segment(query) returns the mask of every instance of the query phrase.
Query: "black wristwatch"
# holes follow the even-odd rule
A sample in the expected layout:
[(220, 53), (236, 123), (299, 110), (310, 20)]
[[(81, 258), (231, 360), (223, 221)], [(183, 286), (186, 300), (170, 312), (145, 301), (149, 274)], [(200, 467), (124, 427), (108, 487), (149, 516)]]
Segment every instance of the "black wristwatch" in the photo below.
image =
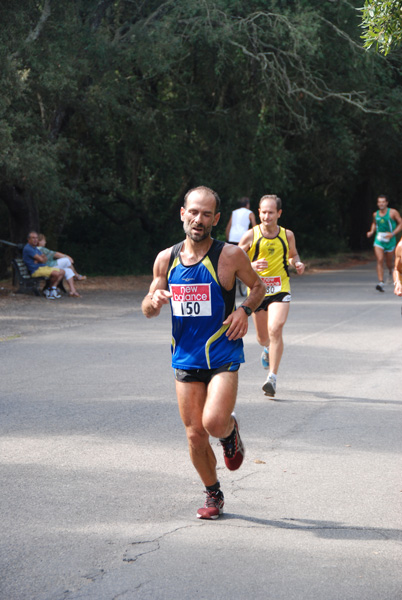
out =
[(252, 311), (249, 307), (242, 304), (241, 306), (240, 304), (241, 308), (243, 308), (246, 313), (246, 314), (249, 318), (250, 315), (251, 317)]

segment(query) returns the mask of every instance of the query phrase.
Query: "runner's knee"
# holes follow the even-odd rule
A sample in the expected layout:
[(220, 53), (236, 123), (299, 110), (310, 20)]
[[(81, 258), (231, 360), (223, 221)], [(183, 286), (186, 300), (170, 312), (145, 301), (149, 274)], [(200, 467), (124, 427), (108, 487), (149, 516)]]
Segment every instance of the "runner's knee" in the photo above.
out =
[(263, 332), (260, 332), (256, 331), (256, 338), (258, 343), (262, 346), (264, 346), (268, 344), (269, 343), (269, 339), (268, 330), (262, 333)]
[(205, 446), (209, 443), (208, 440), (209, 436), (205, 429), (200, 430), (200, 429), (191, 426), (186, 428), (186, 433), (189, 446), (197, 449), (201, 447)]
[(208, 434), (214, 437), (219, 438), (226, 437), (227, 433), (228, 424), (229, 422), (227, 416), (223, 414), (216, 414), (205, 417), (203, 420), (203, 425)]
[(282, 337), (282, 333), (285, 322), (281, 323), (276, 323), (270, 326), (269, 329), (269, 337), (271, 341), (274, 340), (280, 339)]

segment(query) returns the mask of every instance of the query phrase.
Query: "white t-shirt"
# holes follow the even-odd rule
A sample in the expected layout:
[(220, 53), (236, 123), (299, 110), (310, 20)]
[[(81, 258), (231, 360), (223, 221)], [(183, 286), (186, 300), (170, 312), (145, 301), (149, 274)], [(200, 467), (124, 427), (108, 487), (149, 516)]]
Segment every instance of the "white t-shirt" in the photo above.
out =
[(234, 242), (238, 243), (242, 237), (245, 232), (249, 229), (250, 221), (250, 215), (252, 211), (244, 207), (240, 207), (242, 208), (237, 209), (232, 212), (232, 217), (231, 226), (228, 238), (228, 242)]

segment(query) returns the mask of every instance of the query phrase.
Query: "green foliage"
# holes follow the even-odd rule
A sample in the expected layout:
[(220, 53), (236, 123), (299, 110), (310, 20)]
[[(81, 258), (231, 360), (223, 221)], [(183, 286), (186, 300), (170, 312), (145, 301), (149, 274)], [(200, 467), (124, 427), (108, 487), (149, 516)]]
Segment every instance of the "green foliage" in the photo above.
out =
[[(316, 0), (210, 0), (202, 3), (192, 0), (134, 2), (127, 0), (77, 0), (55, 3), (48, 0), (6, 0), (1, 3), (0, 58), (0, 202), (8, 188), (33, 198), (39, 210), (42, 231), (92, 271), (107, 272), (148, 269), (158, 250), (177, 241), (183, 234), (178, 213), (186, 190), (201, 183), (215, 188), (223, 199), (223, 213), (215, 234), (222, 237), (227, 219), (239, 196), (250, 195), (254, 209), (263, 193), (278, 193), (285, 202), (284, 224), (290, 223), (299, 237), (314, 253), (314, 244), (322, 253), (339, 245), (341, 238), (348, 241), (355, 226), (346, 216), (358, 197), (358, 186), (390, 188), (397, 195), (402, 186), (397, 169), (391, 170), (391, 164), (400, 164), (400, 64), (365, 52), (360, 48), (358, 6), (345, 1), (323, 3)], [(366, 197), (362, 210), (369, 215)], [(319, 216), (319, 220), (309, 219), (309, 212)]]
[(366, 30), (362, 36), (366, 48), (370, 48), (374, 46), (377, 50), (386, 55), (390, 52), (391, 48), (399, 46), (402, 40), (402, 0), (366, 0), (362, 12), (362, 28)]

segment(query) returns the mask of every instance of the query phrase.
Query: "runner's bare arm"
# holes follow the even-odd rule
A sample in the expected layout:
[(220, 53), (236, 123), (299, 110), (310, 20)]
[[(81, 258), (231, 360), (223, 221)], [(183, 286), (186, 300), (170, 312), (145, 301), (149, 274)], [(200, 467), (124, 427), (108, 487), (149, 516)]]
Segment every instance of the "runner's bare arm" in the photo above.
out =
[(150, 318), (158, 316), (163, 305), (168, 304), (171, 294), (168, 290), (167, 277), (167, 272), (171, 249), (169, 248), (159, 253), (155, 261), (153, 271), (153, 279), (148, 293), (143, 300), (141, 308), (144, 315), (148, 318)]
[(387, 234), (388, 239), (392, 239), (391, 238), (396, 236), (402, 229), (402, 218), (399, 212), (395, 209), (391, 209), (390, 214), (391, 219), (396, 220), (397, 224), (396, 228), (391, 232)]
[(375, 217), (376, 213), (373, 213), (373, 220), (370, 229), (367, 233), (367, 237), (369, 238), (370, 237), (374, 234), (376, 230), (376, 226)]
[(256, 220), (255, 214), (252, 212), (251, 211), (250, 218), (250, 222), (252, 227), (255, 227), (257, 223)]
[[(250, 290), (249, 294), (243, 305), (248, 307), (253, 311), (260, 305), (264, 297), (266, 289), (261, 280), (252, 268), (248, 256), (238, 247), (234, 246), (224, 253), (229, 256), (230, 264), (235, 264), (237, 268), (234, 275), (241, 280)], [(245, 336), (248, 329), (248, 317), (244, 309), (239, 306), (236, 311), (230, 314), (224, 322), (223, 325), (230, 325), (225, 335), (231, 340), (235, 340)]]
[(251, 229), (244, 233), (243, 235), (239, 242), (238, 247), (239, 247), (245, 252), (246, 252), (251, 248), (253, 239), (253, 230)]
[(228, 242), (229, 238), (229, 235), (231, 227), (232, 219), (232, 215), (231, 215), (226, 227), (225, 232), (226, 239)]
[(249, 258), (244, 252), (241, 252), (241, 257), (238, 262), (238, 268), (236, 272), (236, 277), (242, 281), (250, 290), (248, 297), (243, 303), (244, 305), (249, 307), (253, 311), (259, 306), (264, 298), (266, 291), (266, 287), (263, 283), (260, 278), (252, 268)]
[[(245, 233), (241, 239), (239, 243), (239, 247), (246, 252), (251, 248), (253, 242), (254, 234), (253, 230), (251, 229)], [(267, 268), (268, 264), (265, 258), (261, 258), (251, 263), (252, 267), (255, 271), (262, 271)]]
[(294, 267), (299, 275), (301, 275), (304, 273), (305, 267), (304, 263), (302, 263), (296, 247), (295, 237), (292, 231), (286, 229), (286, 235), (288, 240), (289, 246), (289, 264)]

